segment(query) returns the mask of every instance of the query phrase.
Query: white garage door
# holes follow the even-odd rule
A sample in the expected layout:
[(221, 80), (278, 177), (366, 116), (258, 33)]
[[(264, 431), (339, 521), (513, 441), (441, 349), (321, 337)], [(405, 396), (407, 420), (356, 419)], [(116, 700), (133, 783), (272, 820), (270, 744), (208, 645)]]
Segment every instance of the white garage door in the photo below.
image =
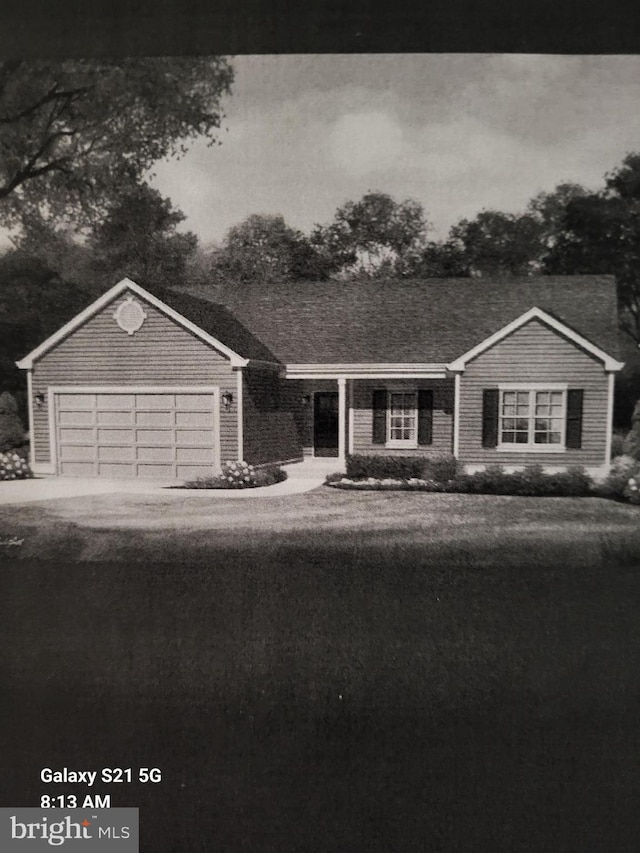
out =
[(152, 390), (110, 391), (84, 389), (81, 391), (58, 391), (54, 392), (55, 440), (58, 474), (78, 476), (186, 478), (210, 474), (217, 464), (216, 390), (185, 389), (157, 392)]

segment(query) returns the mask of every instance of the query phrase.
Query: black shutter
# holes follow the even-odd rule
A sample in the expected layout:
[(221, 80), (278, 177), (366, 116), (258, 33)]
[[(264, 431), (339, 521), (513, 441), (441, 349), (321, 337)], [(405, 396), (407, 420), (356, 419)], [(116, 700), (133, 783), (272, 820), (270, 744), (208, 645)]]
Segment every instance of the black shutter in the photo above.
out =
[(433, 390), (423, 390), (418, 390), (418, 445), (430, 445), (433, 441)]
[(581, 449), (583, 409), (583, 399), (584, 393), (583, 389), (570, 389), (567, 393), (567, 410), (566, 433), (566, 447), (573, 449)]
[(495, 448), (498, 443), (498, 421), (499, 399), (499, 389), (483, 389), (483, 396), (482, 427), (482, 446), (486, 448)]
[(387, 428), (386, 420), (387, 400), (387, 390), (375, 390), (372, 396), (373, 426), (372, 443), (385, 445)]

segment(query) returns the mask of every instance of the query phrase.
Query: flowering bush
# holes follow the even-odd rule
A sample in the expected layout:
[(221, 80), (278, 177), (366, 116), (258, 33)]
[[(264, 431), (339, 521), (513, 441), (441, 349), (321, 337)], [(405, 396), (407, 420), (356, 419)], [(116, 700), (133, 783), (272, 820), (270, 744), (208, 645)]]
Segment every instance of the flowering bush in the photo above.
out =
[(11, 480), (31, 478), (33, 476), (29, 464), (18, 451), (13, 450), (0, 453), (0, 480)]
[(253, 466), (244, 461), (224, 461), (221, 467), (221, 478), (227, 482), (227, 488), (247, 488), (254, 487), (256, 483), (255, 470)]
[(638, 492), (631, 486), (640, 484), (640, 462), (627, 454), (613, 460), (609, 473), (603, 482), (597, 485), (596, 492), (599, 496), (616, 500), (631, 500), (635, 503), (631, 496)]
[(277, 465), (265, 465), (256, 470), (254, 466), (242, 461), (225, 461), (221, 467), (221, 473), (217, 475), (196, 478), (176, 488), (199, 489), (231, 489), (254, 488), (272, 485), (287, 479), (287, 473)]
[(624, 496), (631, 504), (640, 504), (640, 473), (635, 477), (630, 477), (623, 491)]

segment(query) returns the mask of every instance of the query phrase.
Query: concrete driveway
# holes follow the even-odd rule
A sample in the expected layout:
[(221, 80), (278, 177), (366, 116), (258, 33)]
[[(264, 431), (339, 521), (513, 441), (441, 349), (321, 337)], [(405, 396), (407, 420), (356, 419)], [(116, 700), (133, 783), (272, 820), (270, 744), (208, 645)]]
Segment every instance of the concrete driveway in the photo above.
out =
[(227, 490), (185, 489), (175, 488), (176, 481), (167, 481), (132, 479), (81, 478), (49, 477), (10, 481), (0, 481), (0, 505), (19, 504), (105, 494), (119, 493), (126, 494), (170, 495), (178, 498), (191, 497), (214, 498), (223, 500), (232, 499), (244, 499), (260, 497), (281, 497), (285, 495), (307, 492), (321, 485), (324, 480), (324, 475), (319, 473), (306, 476), (290, 476), (287, 480), (270, 486), (244, 490)]

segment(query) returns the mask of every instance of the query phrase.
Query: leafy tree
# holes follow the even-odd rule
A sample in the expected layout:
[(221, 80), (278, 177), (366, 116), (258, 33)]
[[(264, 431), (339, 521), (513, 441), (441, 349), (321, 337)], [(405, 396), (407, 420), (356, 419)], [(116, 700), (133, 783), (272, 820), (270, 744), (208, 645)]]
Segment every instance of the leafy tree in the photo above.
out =
[(92, 257), (92, 267), (99, 279), (107, 285), (127, 275), (141, 284), (175, 286), (184, 285), (189, 262), (197, 247), (197, 237), (192, 232), (182, 233), (177, 231), (177, 226), (186, 219), (182, 212), (174, 208), (170, 200), (162, 197), (160, 193), (143, 183), (129, 192), (110, 212), (104, 222), (96, 227), (88, 243), (88, 248)]
[(0, 452), (4, 452), (23, 445), (25, 438), (25, 431), (21, 420), (18, 414), (18, 406), (13, 396), (9, 392), (5, 391), (0, 396)]
[(429, 241), (425, 247), (415, 252), (408, 253), (396, 264), (396, 273), (404, 277), (432, 278), (469, 277), (471, 272), (464, 247), (454, 240), (450, 239), (445, 241)]
[(0, 385), (16, 397), (22, 418), (26, 420), (27, 410), (24, 372), (17, 368), (15, 361), (23, 357), (99, 295), (100, 289), (94, 282), (78, 283), (62, 279), (45, 261), (20, 249), (13, 249), (0, 256), (0, 280), (2, 284), (0, 291)]
[(612, 274), (616, 276), (622, 329), (640, 345), (640, 154), (629, 154), (620, 167), (606, 177), (605, 189), (574, 198), (568, 202), (557, 238), (545, 262), (545, 271), (550, 273), (571, 274)]
[(163, 158), (184, 153), (187, 140), (202, 136), (215, 143), (222, 116), (220, 99), (229, 92), (234, 73), (226, 57), (165, 57), (161, 58), (129, 58), (116, 61), (90, 60), (38, 61), (8, 60), (0, 62), (0, 222), (5, 225), (17, 225), (24, 216), (36, 211), (48, 218), (73, 215), (76, 222), (101, 217), (123, 189), (139, 182), (153, 164)]
[(222, 248), (214, 253), (211, 267), (214, 280), (234, 284), (267, 283), (281, 280), (322, 279), (327, 277), (327, 262), (311, 244), (304, 234), (288, 226), (281, 215), (253, 214), (228, 231)]
[(520, 215), (508, 214), (496, 211), (483, 211), (472, 220), (464, 219), (450, 230), (449, 243), (458, 247), (459, 257), (464, 258), (464, 262), (472, 275), (502, 276), (527, 275), (537, 271), (542, 250), (542, 229), (539, 221), (530, 213)]
[(377, 276), (394, 274), (397, 266), (401, 266), (404, 259), (424, 245), (428, 226), (422, 206), (418, 202), (408, 199), (398, 203), (389, 195), (379, 192), (369, 192), (356, 202), (349, 201), (336, 211), (333, 222), (326, 226), (316, 226), (311, 236), (311, 242), (326, 256), (332, 256), (345, 276), (354, 275)]

